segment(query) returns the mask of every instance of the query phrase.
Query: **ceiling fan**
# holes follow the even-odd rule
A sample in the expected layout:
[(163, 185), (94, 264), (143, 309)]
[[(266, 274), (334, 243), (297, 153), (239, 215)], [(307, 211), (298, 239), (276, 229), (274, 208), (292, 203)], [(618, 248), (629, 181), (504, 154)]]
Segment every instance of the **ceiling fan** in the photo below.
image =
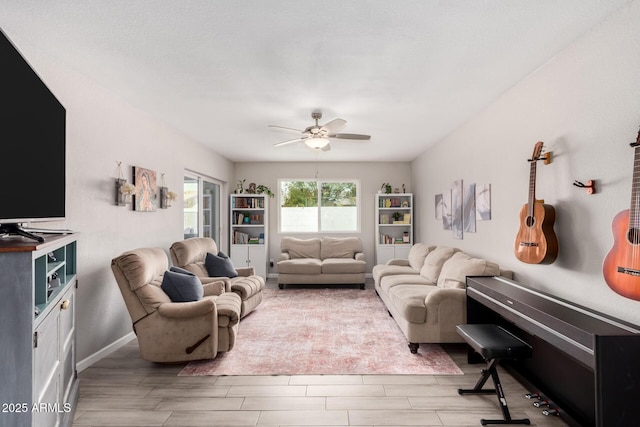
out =
[(338, 118), (334, 119), (323, 125), (319, 125), (318, 122), (322, 117), (322, 113), (318, 111), (313, 111), (311, 116), (315, 121), (315, 125), (310, 126), (303, 130), (300, 130), (281, 126), (269, 125), (270, 128), (278, 129), (282, 130), (295, 132), (301, 134), (296, 138), (287, 140), (274, 144), (274, 147), (277, 147), (301, 141), (305, 143), (309, 148), (319, 151), (329, 151), (331, 147), (330, 144), (330, 139), (346, 139), (363, 141), (371, 139), (371, 135), (336, 133), (346, 125), (346, 120)]

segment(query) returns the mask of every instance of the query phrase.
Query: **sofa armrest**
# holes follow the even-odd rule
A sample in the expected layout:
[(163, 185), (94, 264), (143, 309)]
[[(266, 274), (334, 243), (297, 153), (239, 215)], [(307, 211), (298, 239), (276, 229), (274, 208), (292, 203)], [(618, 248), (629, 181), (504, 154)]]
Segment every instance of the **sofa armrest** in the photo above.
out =
[(358, 252), (354, 254), (355, 261), (356, 260), (361, 261), (365, 261), (365, 254), (360, 252)]
[(425, 304), (427, 307), (440, 305), (443, 301), (450, 300), (456, 300), (464, 302), (466, 301), (466, 289), (450, 288), (437, 288), (432, 291), (426, 296), (425, 300)]
[(408, 266), (410, 265), (408, 259), (395, 258), (388, 260), (386, 263), (386, 265), (393, 265), (404, 266)]
[(279, 255), (278, 261), (281, 261), (290, 260), (291, 258), (289, 254), (290, 253), (284, 252)]
[(216, 310), (216, 305), (214, 299), (206, 298), (198, 301), (181, 303), (164, 303), (159, 305), (157, 311), (161, 316), (171, 318), (189, 318), (201, 316)]
[(255, 275), (255, 268), (253, 267), (238, 267), (240, 268), (236, 268), (236, 270), (239, 276), (245, 277), (249, 277), (250, 276)]

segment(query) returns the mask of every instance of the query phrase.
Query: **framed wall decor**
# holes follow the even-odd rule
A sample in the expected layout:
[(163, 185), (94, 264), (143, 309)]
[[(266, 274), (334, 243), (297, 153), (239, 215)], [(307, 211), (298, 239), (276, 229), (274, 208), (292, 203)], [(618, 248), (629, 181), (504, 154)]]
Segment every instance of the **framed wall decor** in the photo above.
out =
[(133, 205), (135, 210), (145, 212), (156, 211), (158, 206), (157, 187), (157, 179), (156, 172), (152, 170), (134, 166), (133, 169), (133, 182), (135, 186), (135, 191)]

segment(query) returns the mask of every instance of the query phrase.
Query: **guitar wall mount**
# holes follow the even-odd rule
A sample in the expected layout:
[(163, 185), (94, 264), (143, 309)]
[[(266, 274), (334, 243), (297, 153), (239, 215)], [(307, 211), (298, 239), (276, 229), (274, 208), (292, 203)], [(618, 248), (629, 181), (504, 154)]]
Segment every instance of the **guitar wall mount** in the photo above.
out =
[(595, 184), (595, 180), (588, 180), (585, 184), (579, 181), (575, 180), (574, 181), (573, 185), (580, 188), (586, 188), (587, 194), (591, 195), (596, 193)]

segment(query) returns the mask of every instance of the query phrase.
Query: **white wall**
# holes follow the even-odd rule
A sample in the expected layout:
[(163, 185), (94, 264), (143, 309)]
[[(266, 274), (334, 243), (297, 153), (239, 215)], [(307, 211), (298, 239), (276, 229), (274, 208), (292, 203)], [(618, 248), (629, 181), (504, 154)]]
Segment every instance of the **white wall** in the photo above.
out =
[[(276, 196), (269, 201), (269, 242), (268, 249), (269, 257), (277, 261), (280, 250), (280, 243), (282, 235), (278, 233), (278, 212), (277, 191), (278, 179), (314, 178), (325, 179), (339, 178), (352, 179), (359, 179), (361, 183), (361, 205), (362, 209), (361, 224), (361, 233), (354, 233), (350, 234), (361, 238), (367, 263), (367, 272), (371, 272), (374, 263), (375, 225), (375, 201), (374, 196), (384, 182), (388, 182), (394, 187), (400, 188), (404, 183), (407, 192), (411, 192), (410, 166), (409, 162), (372, 163), (373, 162), (339, 163), (305, 162), (293, 163), (286, 162), (278, 163), (264, 163), (242, 162), (235, 164), (235, 184), (238, 180), (246, 179), (245, 187), (252, 182), (268, 186)], [(285, 234), (300, 238), (310, 238), (319, 236), (312, 234)], [(272, 274), (278, 273), (275, 267), (268, 270)]]
[[(634, 150), (628, 144), (635, 141), (640, 121), (640, 32), (636, 29), (640, 18), (640, 2), (635, 1), (592, 30), (522, 82), (511, 89), (477, 116), (412, 162), (412, 179), (417, 205), (417, 241), (454, 246), (499, 263), (504, 267), (514, 270), (517, 281), (640, 325), (640, 302), (622, 297), (610, 290), (603, 278), (601, 269), (603, 259), (612, 246), (611, 222), (616, 213), (629, 207)], [(537, 140), (543, 141), (555, 157), (551, 165), (538, 165), (537, 197), (555, 206), (557, 217), (555, 229), (560, 247), (558, 259), (549, 266), (524, 264), (515, 258), (513, 247), (519, 225), (519, 209), (527, 202), (529, 175), (528, 159)], [(450, 231), (443, 230), (440, 222), (434, 219), (434, 196), (449, 189), (453, 180), (492, 184), (492, 221), (479, 222), (476, 234), (465, 234), (463, 240), (454, 240)], [(596, 179), (598, 194), (590, 195), (572, 185), (574, 180), (584, 181)]]
[(133, 212), (130, 206), (120, 207), (114, 205), (114, 180), (118, 177), (116, 161), (122, 161), (125, 176), (131, 183), (131, 166), (138, 166), (156, 170), (159, 182), (161, 173), (165, 173), (165, 184), (176, 193), (181, 194), (184, 168), (194, 170), (226, 182), (232, 180), (233, 166), (231, 162), (119, 99), (78, 73), (9, 34), (8, 35), (67, 110), (67, 221), (48, 224), (52, 228), (70, 228), (78, 232), (78, 244), (77, 359), (81, 361), (131, 332), (131, 322), (110, 268), (111, 259), (125, 251), (139, 247), (158, 246), (167, 251), (171, 243), (182, 239), (183, 219), (181, 199), (168, 209), (159, 209), (155, 212)]

